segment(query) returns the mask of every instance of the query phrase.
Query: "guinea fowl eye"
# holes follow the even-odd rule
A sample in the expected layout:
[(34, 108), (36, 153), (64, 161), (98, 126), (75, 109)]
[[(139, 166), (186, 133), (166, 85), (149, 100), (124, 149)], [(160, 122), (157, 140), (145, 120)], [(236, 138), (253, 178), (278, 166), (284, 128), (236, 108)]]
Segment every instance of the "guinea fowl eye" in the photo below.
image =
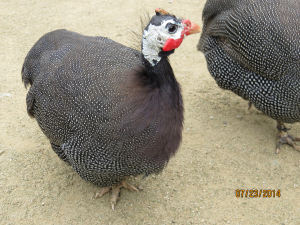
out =
[(176, 25), (169, 23), (168, 23), (166, 27), (167, 27), (169, 33), (175, 33), (176, 32), (178, 27)]

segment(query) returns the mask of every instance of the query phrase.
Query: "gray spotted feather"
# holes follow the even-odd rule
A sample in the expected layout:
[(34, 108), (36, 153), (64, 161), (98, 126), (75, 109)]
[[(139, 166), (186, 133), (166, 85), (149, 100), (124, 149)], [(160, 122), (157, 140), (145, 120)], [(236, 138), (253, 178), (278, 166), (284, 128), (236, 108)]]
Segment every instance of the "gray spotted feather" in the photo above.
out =
[(141, 52), (124, 46), (104, 37), (91, 37), (64, 30), (56, 30), (45, 35), (32, 47), (25, 60), (22, 71), (22, 78), (25, 85), (31, 85), (26, 99), (28, 113), (36, 119), (41, 129), (50, 141), (52, 148), (60, 158), (72, 166), (77, 173), (84, 179), (102, 187), (106, 187), (117, 183), (132, 175), (157, 173), (162, 171), (169, 159), (178, 149), (181, 139), (183, 116), (183, 108), (179, 85), (176, 81), (167, 59), (161, 59), (165, 66), (161, 72), (162, 76), (166, 70), (171, 71), (170, 78), (172, 85), (163, 85), (159, 87), (149, 80), (146, 67), (143, 61)]
[(204, 53), (207, 61), (208, 70), (221, 88), (230, 90), (245, 99), (253, 103), (255, 107), (274, 119), (285, 122), (291, 123), (300, 121), (300, 84), (299, 80), (300, 62), (300, 2), (295, 0), (208, 0), (203, 11), (203, 20), (204, 22), (203, 31), (197, 48)]

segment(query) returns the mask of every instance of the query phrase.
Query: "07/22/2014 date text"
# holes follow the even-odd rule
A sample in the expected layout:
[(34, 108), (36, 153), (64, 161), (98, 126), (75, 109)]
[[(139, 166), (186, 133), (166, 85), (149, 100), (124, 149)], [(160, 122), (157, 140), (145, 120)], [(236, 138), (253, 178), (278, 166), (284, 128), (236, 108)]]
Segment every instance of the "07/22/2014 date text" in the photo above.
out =
[(259, 198), (261, 197), (266, 198), (277, 197), (281, 197), (281, 193), (280, 190), (265, 190), (261, 189), (259, 190), (255, 189), (249, 190), (241, 189), (237, 189), (235, 193), (237, 198), (248, 198), (246, 197), (253, 198)]

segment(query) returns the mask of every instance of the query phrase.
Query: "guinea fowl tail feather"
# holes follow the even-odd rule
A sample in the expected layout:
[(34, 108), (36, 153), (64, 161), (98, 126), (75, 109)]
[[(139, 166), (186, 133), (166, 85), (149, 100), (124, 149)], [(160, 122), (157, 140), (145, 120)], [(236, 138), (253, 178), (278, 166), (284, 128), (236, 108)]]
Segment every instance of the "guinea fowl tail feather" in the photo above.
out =
[[(36, 57), (37, 53), (36, 49), (31, 49), (29, 53), (27, 55), (23, 64), (21, 73), (22, 77), (22, 81), (26, 89), (28, 85), (33, 85), (36, 78), (38, 74), (39, 62), (40, 57)], [(34, 88), (31, 88), (28, 92), (26, 99), (27, 107), (27, 112), (30, 117), (34, 118), (34, 108), (35, 96), (33, 92)], [(42, 52), (41, 50), (40, 53)]]
[[(36, 76), (32, 71), (27, 65), (28, 61), (28, 56), (27, 56), (22, 68), (22, 73), (21, 71), (22, 77), (22, 81), (24, 84), (26, 89), (29, 84), (32, 85)], [(35, 97), (32, 91), (30, 89), (29, 91), (26, 98), (27, 108), (27, 112), (30, 117), (34, 118), (34, 107)]]
[(25, 87), (26, 89), (29, 84), (32, 85), (33, 81), (30, 73), (28, 69), (23, 65), (22, 70), (22, 82), (24, 83)]
[(39, 73), (39, 64), (41, 55), (44, 51), (42, 50), (45, 50), (38, 47), (35, 48), (30, 50), (30, 51), (26, 57), (23, 65), (22, 68), (21, 75), (22, 73), (22, 82), (24, 83), (25, 87), (26, 89), (29, 84), (32, 85), (33, 85), (34, 81)]

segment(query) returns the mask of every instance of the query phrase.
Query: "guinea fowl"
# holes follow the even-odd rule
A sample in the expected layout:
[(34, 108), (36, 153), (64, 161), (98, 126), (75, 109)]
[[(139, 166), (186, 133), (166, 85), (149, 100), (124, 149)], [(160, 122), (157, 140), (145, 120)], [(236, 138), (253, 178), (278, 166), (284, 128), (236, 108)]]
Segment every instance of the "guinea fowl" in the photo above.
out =
[(276, 146), (276, 153), (278, 153), (282, 144), (288, 144), (300, 152), (300, 147), (295, 145), (294, 141), (299, 141), (300, 139), (287, 134), (287, 129), (283, 123), (292, 123), (300, 121), (300, 84), (299, 80), (300, 62), (300, 34), (299, 30), (300, 22), (300, 6), (299, 1), (291, 0), (208, 0), (203, 11), (203, 31), (197, 48), (204, 53), (209, 71), (214, 78), (219, 87), (230, 90), (244, 99), (249, 101), (249, 108), (252, 104), (258, 109), (277, 121), (277, 128), (279, 132), (279, 137)]
[(25, 85), (31, 84), (26, 100), (28, 114), (35, 118), (43, 132), (49, 140), (53, 149), (60, 158), (72, 166), (77, 173), (84, 179), (103, 188), (96, 196), (101, 196), (112, 188), (111, 205), (113, 210), (118, 198), (121, 186), (138, 192), (138, 189), (125, 181), (128, 176), (147, 175), (161, 172), (169, 160), (176, 152), (180, 144), (182, 136), (183, 114), (183, 104), (179, 85), (176, 80), (167, 57), (180, 45), (184, 37), (191, 34), (200, 32), (200, 27), (196, 24), (178, 18), (161, 9), (156, 9), (156, 14), (152, 18), (143, 33), (142, 45), (142, 52), (129, 48), (104, 37), (92, 37), (65, 30), (57, 30), (49, 33), (40, 38), (27, 55), (22, 70), (22, 79)]

